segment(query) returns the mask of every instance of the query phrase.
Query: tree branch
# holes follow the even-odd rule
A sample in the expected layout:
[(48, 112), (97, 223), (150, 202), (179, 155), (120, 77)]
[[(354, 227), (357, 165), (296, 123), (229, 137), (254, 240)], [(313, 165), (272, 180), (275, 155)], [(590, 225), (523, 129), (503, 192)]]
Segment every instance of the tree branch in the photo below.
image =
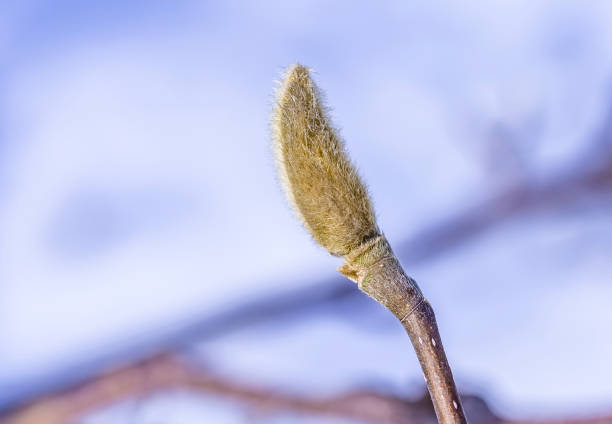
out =
[[(133, 400), (144, 401), (151, 396), (168, 391), (180, 390), (205, 396), (223, 397), (236, 403), (238, 407), (246, 408), (251, 414), (264, 415), (286, 414), (333, 417), (365, 423), (402, 424), (432, 424), (436, 421), (431, 401), (425, 392), (419, 399), (405, 399), (393, 395), (364, 390), (357, 390), (325, 398), (313, 398), (290, 394), (229, 380), (182, 360), (177, 356), (167, 353), (98, 376), (82, 384), (66, 388), (56, 394), (44, 397), (0, 415), (0, 424), (62, 424), (73, 423), (120, 401)], [(464, 405), (470, 417), (471, 424), (612, 424), (612, 415), (569, 419), (527, 420), (506, 420), (494, 414), (482, 399), (474, 396), (463, 395)]]

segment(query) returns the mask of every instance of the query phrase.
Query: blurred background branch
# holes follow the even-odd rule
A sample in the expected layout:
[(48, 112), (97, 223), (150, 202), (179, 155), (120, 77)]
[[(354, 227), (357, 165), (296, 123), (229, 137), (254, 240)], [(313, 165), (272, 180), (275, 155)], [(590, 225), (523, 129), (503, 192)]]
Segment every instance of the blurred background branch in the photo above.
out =
[[(422, 396), (416, 399), (401, 398), (390, 394), (359, 390), (325, 398), (306, 397), (284, 393), (238, 382), (217, 375), (201, 366), (196, 366), (173, 354), (162, 354), (144, 361), (103, 374), (77, 386), (62, 390), (0, 415), (0, 424), (62, 424), (78, 422), (89, 414), (118, 402), (140, 401), (149, 396), (166, 391), (189, 391), (206, 397), (227, 398), (243, 407), (247, 416), (263, 418), (285, 413), (318, 416), (329, 416), (349, 420), (343, 422), (398, 424), (435, 424), (437, 420), (426, 388), (422, 387)], [(495, 415), (488, 407), (485, 401), (477, 396), (463, 395), (465, 409), (472, 424), (612, 424), (612, 415), (593, 417), (553, 419), (542, 419), (530, 421), (508, 420)]]

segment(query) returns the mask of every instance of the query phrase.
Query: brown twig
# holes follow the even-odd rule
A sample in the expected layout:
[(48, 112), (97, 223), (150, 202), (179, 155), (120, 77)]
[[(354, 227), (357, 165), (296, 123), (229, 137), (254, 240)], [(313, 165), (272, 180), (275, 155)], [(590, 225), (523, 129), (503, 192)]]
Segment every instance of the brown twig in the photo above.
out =
[(273, 139), (280, 178), (290, 203), (312, 237), (331, 254), (345, 258), (345, 264), (339, 270), (343, 275), (357, 283), (360, 289), (392, 312), (404, 326), (410, 337), (422, 367), (438, 420), (442, 424), (465, 424), (466, 420), (450, 367), (441, 343), (433, 310), (413, 280), (407, 277), (378, 226), (372, 203), (365, 187), (350, 160), (342, 142), (327, 115), (320, 91), (311, 78), (307, 68), (298, 64), (289, 68), (278, 92), (273, 115)]
[(356, 282), (361, 290), (389, 309), (401, 322), (409, 336), (421, 365), (438, 420), (442, 424), (467, 423), (462, 405), (442, 343), (433, 309), (427, 300), (423, 296), (416, 282), (407, 276), (392, 251), (384, 236), (380, 236), (367, 244), (353, 256), (347, 258), (347, 264), (340, 269), (341, 272)]

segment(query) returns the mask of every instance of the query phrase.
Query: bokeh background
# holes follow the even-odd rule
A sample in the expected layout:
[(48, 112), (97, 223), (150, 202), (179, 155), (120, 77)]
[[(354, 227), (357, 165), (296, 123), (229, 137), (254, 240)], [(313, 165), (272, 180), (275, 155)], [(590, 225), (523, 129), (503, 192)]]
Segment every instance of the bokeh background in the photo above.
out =
[[(612, 3), (604, 1), (405, 2), (302, 1), (146, 1), (2, 0), (0, 13), (0, 408), (7, 423), (117, 423), (368, 422), (368, 414), (328, 413), (307, 405), (310, 400), (333, 402), (357, 392), (381, 399), (360, 402), (363, 409), (380, 409), (380, 402), (403, 399), (407, 408), (422, 395), (423, 380), (409, 341), (394, 318), (334, 271), (341, 263), (313, 243), (288, 208), (277, 180), (270, 148), (269, 117), (275, 84), (286, 66), (297, 61), (313, 68), (352, 156), (373, 195), (380, 224), (403, 263), (435, 307), (445, 347), (461, 391), (486, 405), (491, 420), (557, 419), (612, 415), (612, 70)], [(155, 363), (169, 356), (179, 363), (163, 369), (186, 367), (211, 384), (158, 383)], [(134, 372), (140, 384), (126, 391), (95, 390), (100, 375), (112, 369)], [(142, 360), (154, 369), (141, 378)]]

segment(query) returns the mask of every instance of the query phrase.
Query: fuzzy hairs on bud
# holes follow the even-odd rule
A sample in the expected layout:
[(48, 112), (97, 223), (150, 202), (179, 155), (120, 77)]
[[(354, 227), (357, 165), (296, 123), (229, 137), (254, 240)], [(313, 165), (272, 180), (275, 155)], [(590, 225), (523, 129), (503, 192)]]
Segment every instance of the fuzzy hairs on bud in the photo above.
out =
[(371, 201), (365, 187), (345, 151), (344, 144), (331, 124), (321, 93), (311, 78), (309, 69), (296, 63), (288, 68), (276, 93), (276, 100), (272, 117), (272, 133), (277, 166), (281, 182), (291, 205), (312, 237), (333, 255), (345, 256), (369, 240), (380, 235)]

